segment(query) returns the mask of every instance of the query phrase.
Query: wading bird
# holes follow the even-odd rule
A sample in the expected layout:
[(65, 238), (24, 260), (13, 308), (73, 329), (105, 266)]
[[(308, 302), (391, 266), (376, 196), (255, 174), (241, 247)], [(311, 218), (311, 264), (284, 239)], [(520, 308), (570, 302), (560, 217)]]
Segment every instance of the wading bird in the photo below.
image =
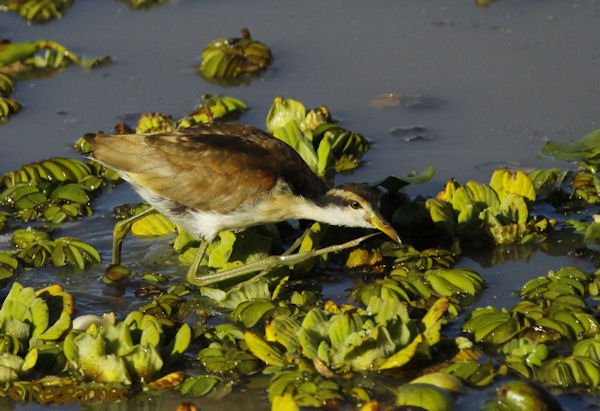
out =
[[(84, 137), (92, 146), (91, 158), (110, 168), (114, 169), (154, 208), (116, 225), (113, 240), (113, 264), (120, 264), (120, 251), (122, 240), (134, 220), (156, 210), (203, 241), (187, 274), (187, 280), (194, 284), (201, 285), (280, 265), (290, 265), (307, 258), (306, 253), (275, 257), (262, 263), (223, 273), (197, 277), (198, 268), (208, 245), (221, 230), (240, 230), (252, 226), (295, 219), (305, 219), (341, 226), (373, 228), (381, 231), (400, 244), (400, 238), (392, 227), (380, 214), (376, 192), (364, 184), (346, 184), (330, 189), (310, 169), (297, 152), (285, 143), (258, 129), (245, 125), (230, 123), (213, 123), (209, 125), (195, 127), (167, 133), (148, 135), (124, 134), (117, 135), (89, 134)], [(316, 255), (347, 248), (348, 244), (323, 248)]]

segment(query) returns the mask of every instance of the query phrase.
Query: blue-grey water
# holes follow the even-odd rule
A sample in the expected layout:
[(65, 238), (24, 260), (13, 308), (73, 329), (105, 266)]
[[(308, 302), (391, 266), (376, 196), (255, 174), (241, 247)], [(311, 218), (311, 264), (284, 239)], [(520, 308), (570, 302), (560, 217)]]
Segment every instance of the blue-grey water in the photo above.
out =
[[(114, 1), (76, 0), (63, 19), (33, 27), (14, 14), (0, 13), (0, 36), (16, 42), (50, 38), (86, 56), (110, 55), (115, 62), (89, 72), (73, 66), (53, 78), (19, 82), (13, 95), (25, 108), (0, 127), (0, 174), (24, 163), (55, 156), (77, 156), (70, 144), (84, 132), (111, 131), (115, 123), (144, 111), (158, 111), (180, 117), (191, 111), (204, 93), (225, 94), (240, 98), (252, 107), (241, 120), (261, 128), (274, 96), (294, 97), (310, 107), (326, 104), (344, 127), (361, 132), (374, 143), (362, 168), (337, 180), (376, 181), (388, 175), (404, 175), (433, 165), (438, 171), (432, 182), (408, 188), (411, 194), (434, 195), (447, 179), (487, 181), (493, 168), (507, 164), (526, 167), (569, 166), (535, 156), (545, 140), (570, 141), (600, 127), (600, 2), (596, 0), (500, 0), (487, 8), (476, 7), (473, 1), (425, 0), (365, 1), (215, 1), (173, 0), (144, 12), (132, 12), (125, 4)], [(254, 38), (271, 46), (276, 61), (264, 75), (243, 86), (224, 88), (204, 81), (196, 71), (203, 45), (216, 38), (237, 36), (241, 27), (249, 27)], [(567, 256), (553, 257), (539, 251), (527, 260), (517, 260), (486, 268), (475, 259), (465, 258), (460, 264), (475, 267), (486, 279), (488, 287), (478, 304), (510, 307), (516, 300), (512, 293), (528, 279), (564, 265), (592, 268), (587, 261)], [(64, 283), (76, 294), (79, 313), (126, 310), (138, 304), (129, 292), (121, 297), (96, 280), (104, 268), (98, 266), (91, 275), (49, 271), (25, 273), (20, 280), (35, 287), (52, 282)], [(102, 196), (96, 205), (96, 215), (82, 223), (70, 223), (63, 230), (98, 246), (108, 259), (112, 226), (111, 207), (138, 199), (126, 185)], [(130, 241), (123, 257), (150, 266), (168, 251), (166, 242)], [(220, 402), (200, 401), (208, 409), (225, 409), (240, 400), (257, 410), (269, 408), (261, 390)], [(471, 391), (460, 399), (460, 408), (475, 408), (493, 391), (493, 387), (483, 392)], [(173, 409), (180, 398), (167, 397), (137, 404), (140, 409)], [(342, 296), (350, 283), (343, 280), (327, 286), (328, 293)], [(575, 410), (582, 404), (580, 398), (562, 397), (563, 403)], [(398, 131), (422, 126), (421, 138)]]

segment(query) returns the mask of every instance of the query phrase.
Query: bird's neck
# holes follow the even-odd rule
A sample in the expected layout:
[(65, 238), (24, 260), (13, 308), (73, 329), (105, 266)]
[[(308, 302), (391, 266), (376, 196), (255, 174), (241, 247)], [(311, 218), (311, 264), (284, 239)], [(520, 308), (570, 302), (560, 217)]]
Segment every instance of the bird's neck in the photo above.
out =
[(339, 226), (372, 228), (368, 222), (356, 219), (356, 217), (344, 212), (344, 209), (338, 205), (326, 203), (317, 204), (304, 198), (300, 197), (295, 199), (293, 206), (292, 206), (297, 219), (301, 219), (312, 220)]

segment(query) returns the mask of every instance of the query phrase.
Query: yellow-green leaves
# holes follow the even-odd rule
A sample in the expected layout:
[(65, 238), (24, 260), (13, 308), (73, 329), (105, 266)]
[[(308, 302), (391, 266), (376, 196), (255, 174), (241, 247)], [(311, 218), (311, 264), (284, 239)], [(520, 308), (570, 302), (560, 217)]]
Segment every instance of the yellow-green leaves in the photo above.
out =
[(42, 219), (57, 224), (69, 219), (92, 215), (92, 210), (89, 205), (90, 201), (90, 194), (100, 189), (104, 182), (104, 169), (96, 166), (92, 163), (85, 163), (75, 159), (57, 158), (42, 161), (25, 165), (17, 170), (7, 172), (0, 177), (0, 186), (6, 187), (0, 194), (0, 204), (11, 210), (16, 217), (23, 221)]
[(506, 342), (513, 338), (520, 329), (519, 323), (507, 310), (499, 310), (493, 307), (477, 308), (472, 314), (470, 318), (463, 326), (463, 330), (467, 332), (473, 333), (475, 341), (482, 341), (498, 345)]
[(225, 80), (231, 80), (254, 75), (267, 67), (272, 61), (272, 55), (270, 50), (267, 46), (260, 42), (252, 39), (248, 30), (243, 28), (242, 33), (242, 38), (222, 39), (216, 40), (208, 44), (204, 49), (202, 53), (202, 60), (199, 69), (204, 78), (208, 79)]
[(288, 393), (274, 396), (272, 400), (272, 406), (271, 411), (299, 411), (299, 408), (292, 395)]
[[(85, 68), (91, 68), (103, 63), (109, 61), (109, 57), (104, 57), (93, 59), (83, 58), (56, 42), (48, 40), (38, 40), (33, 42), (11, 43), (4, 43), (0, 44), (0, 67), (6, 73), (10, 73), (15, 70), (23, 71), (38, 68), (48, 68), (59, 69), (72, 62), (77, 64)], [(11, 66), (12, 63), (20, 62), (19, 66)], [(46, 54), (38, 55), (38, 51), (44, 51)]]
[(476, 272), (466, 269), (443, 269), (429, 270), (425, 273), (424, 278), (429, 284), (436, 294), (440, 296), (450, 296), (462, 293), (474, 296), (478, 294), (482, 289), (484, 285), (484, 281)]
[(50, 341), (57, 342), (71, 327), (71, 316), (73, 312), (73, 300), (71, 295), (65, 292), (60, 286), (56, 285), (41, 290), (36, 293), (32, 288), (24, 288), (18, 283), (14, 283), (0, 310), (0, 335), (16, 339), (11, 342), (13, 350), (9, 350), (10, 346), (6, 344), (2, 345), (4, 349), (16, 353), (26, 353), (29, 347), (38, 346)]
[(344, 129), (333, 123), (326, 107), (311, 110), (307, 111), (301, 103), (295, 100), (277, 97), (269, 111), (266, 122), (267, 128), (274, 136), (285, 142), (296, 150), (315, 174), (324, 178), (330, 178), (333, 173), (350, 170), (358, 167), (363, 154), (369, 149), (368, 141), (361, 135)]
[[(395, 299), (383, 299), (372, 297), (365, 311), (342, 311), (333, 315), (318, 309), (311, 310), (306, 316), (298, 333), (298, 339), (304, 356), (310, 359), (318, 359), (334, 372), (344, 372), (350, 370), (361, 371), (401, 367), (412, 359), (416, 353), (416, 349), (423, 340), (423, 336), (417, 333), (416, 326), (408, 316), (406, 306)], [(439, 320), (445, 309), (436, 314)], [(432, 339), (431, 344), (438, 342)]]
[(272, 133), (277, 129), (286, 126), (290, 121), (298, 123), (298, 127), (300, 128), (300, 124), (305, 120), (306, 114), (306, 110), (303, 104), (296, 100), (289, 98), (276, 97), (267, 115), (266, 122), (267, 130)]
[(217, 119), (230, 120), (234, 120), (238, 118), (242, 112), (248, 109), (248, 106), (242, 101), (232, 97), (216, 95), (203, 95), (202, 102), (193, 112), (177, 121), (175, 126), (179, 129), (191, 127), (200, 124), (208, 124)]
[(597, 388), (600, 384), (600, 364), (590, 358), (579, 356), (570, 356), (568, 357), (558, 357), (548, 361), (543, 364), (539, 371), (539, 379), (544, 383), (550, 386), (565, 388), (570, 388), (579, 386), (591, 388)]
[(72, 5), (72, 0), (5, 0), (2, 5), (8, 9), (8, 10), (17, 12), (21, 17), (31, 23), (44, 23), (52, 19), (59, 19), (63, 17), (64, 10)]
[(506, 355), (505, 361), (510, 369), (526, 378), (532, 378), (537, 375), (537, 371), (544, 361), (548, 358), (549, 352), (548, 346), (543, 343), (538, 343), (525, 338), (520, 339), (514, 339), (505, 344), (501, 349)]
[(59, 267), (66, 265), (76, 268), (78, 270), (82, 270), (87, 266), (99, 263), (100, 261), (100, 254), (94, 247), (89, 244), (83, 242), (71, 237), (63, 237), (53, 241), (53, 249), (51, 255), (52, 262), (54, 266)]
[(200, 397), (205, 395), (212, 391), (221, 381), (222, 383), (222, 378), (210, 375), (201, 375), (188, 378), (181, 385), (180, 392), (184, 394)]
[(449, 297), (450, 304), (449, 311), (451, 315), (456, 316), (460, 305), (467, 303), (480, 293), (483, 288), (484, 280), (476, 273), (468, 269), (456, 268), (443, 268), (439, 269), (431, 269), (421, 272), (414, 269), (407, 272), (403, 269), (395, 270), (390, 277), (374, 281), (354, 291), (355, 297), (367, 305), (373, 296), (385, 299), (393, 298), (406, 302), (412, 306), (421, 307), (428, 307), (432, 304), (431, 297)]
[(396, 405), (421, 408), (431, 411), (453, 411), (453, 398), (447, 391), (432, 384), (420, 383), (411, 383), (400, 386), (396, 391)]
[[(524, 377), (540, 381), (548, 385), (566, 388), (575, 386), (596, 387), (600, 384), (600, 377), (598, 363), (598, 338), (600, 327), (597, 321), (587, 308), (584, 300), (595, 288), (589, 286), (594, 283), (595, 278), (574, 267), (565, 267), (555, 272), (551, 270), (546, 277), (538, 277), (527, 282), (520, 290), (521, 301), (510, 310), (490, 307), (475, 309), (463, 326), (463, 330), (473, 334), (474, 341), (480, 341), (500, 348), (505, 355), (505, 365), (514, 372)], [(476, 363), (462, 360), (444, 369), (478, 386), (488, 379), (481, 380), (476, 374), (483, 375)], [(580, 341), (572, 345), (572, 355), (564, 355), (569, 341)], [(563, 356), (557, 356), (557, 346)], [(552, 343), (560, 340), (560, 345)]]
[(135, 129), (135, 134), (153, 134), (171, 132), (175, 130), (175, 123), (173, 119), (169, 116), (164, 115), (160, 113), (143, 113), (138, 119), (137, 125)]
[(58, 267), (67, 265), (79, 270), (83, 270), (86, 267), (100, 262), (100, 256), (97, 250), (91, 245), (70, 237), (62, 237), (55, 240), (51, 240), (49, 235), (42, 231), (18, 229), (13, 232), (13, 241), (18, 251), (16, 255), (18, 259), (28, 266), (37, 268), (42, 267), (50, 263)]
[(516, 194), (524, 198), (529, 201), (535, 201), (536, 197), (535, 189), (532, 180), (527, 174), (520, 170), (497, 169), (499, 170), (495, 170), (491, 178), (490, 185), (498, 194), (499, 198), (504, 198), (509, 194)]
[(528, 381), (516, 380), (507, 382), (498, 388), (496, 392), (496, 397), (485, 404), (484, 409), (491, 411), (509, 410), (520, 411), (537, 410), (562, 411), (563, 409), (560, 404), (554, 396), (540, 385)]
[(262, 361), (267, 365), (282, 366), (285, 364), (285, 358), (284, 354), (266, 342), (259, 336), (251, 332), (244, 333), (244, 338), (249, 350), (254, 356)]
[(549, 141), (544, 145), (540, 151), (540, 155), (558, 158), (570, 161), (582, 161), (590, 165), (596, 165), (600, 164), (600, 129), (591, 132), (581, 138), (572, 144), (560, 144)]
[(285, 407), (282, 411), (294, 410), (294, 403), (296, 407), (322, 407), (329, 401), (341, 400), (343, 398), (340, 385), (334, 380), (329, 380), (313, 372), (304, 372), (297, 370), (283, 371), (273, 375), (267, 389), (269, 400), (272, 402), (272, 411), (278, 411), (281, 409), (275, 407), (276, 400), (279, 407)]
[(85, 332), (73, 331), (66, 337), (64, 344), (64, 353), (69, 362), (70, 367), (89, 378), (93, 378), (98, 382), (130, 384), (135, 380), (151, 381), (162, 369), (166, 360), (172, 361), (187, 349), (191, 340), (191, 330), (187, 324), (182, 325), (176, 332), (164, 325), (155, 317), (134, 311), (122, 322), (115, 324), (106, 323), (100, 328), (93, 324), (89, 326)]
[(424, 328), (423, 332), (415, 337), (408, 345), (390, 357), (382, 364), (378, 368), (381, 370), (401, 367), (411, 361), (417, 353), (419, 349), (426, 351), (432, 346), (438, 343), (441, 337), (441, 319), (448, 309), (449, 303), (447, 298), (440, 298), (431, 307), (421, 321)]
[(19, 111), (21, 107), (19, 103), (15, 99), (10, 98), (10, 94), (12, 93), (14, 86), (12, 79), (8, 76), (0, 72), (0, 123), (6, 121), (9, 116)]
[[(10, 77), (25, 72), (29, 74), (43, 71), (43, 76), (47, 76), (48, 70), (59, 71), (66, 67), (69, 63), (73, 62), (85, 68), (91, 68), (108, 61), (109, 57), (93, 58), (82, 58), (58, 43), (46, 40), (38, 40), (31, 42), (11, 43), (4, 40), (0, 45), (0, 123), (7, 121), (9, 116), (19, 111), (21, 107), (19, 103), (10, 97), (13, 87), (13, 83)], [(37, 22), (60, 16), (59, 10), (72, 0), (5, 0), (1, 5), (11, 10), (19, 11), (21, 15), (30, 21)]]
[(134, 222), (131, 227), (131, 234), (138, 236), (159, 236), (169, 234), (175, 231), (175, 225), (168, 220), (164, 215), (157, 213), (152, 213), (154, 214), (147, 215)]
[[(489, 186), (471, 180), (461, 187), (455, 180), (450, 180), (444, 189), (433, 199), (427, 200), (426, 206), (434, 223), (452, 237), (459, 237), (469, 239), (476, 239), (484, 235), (497, 244), (523, 243), (539, 241), (545, 237), (541, 234), (552, 226), (552, 221), (542, 218), (534, 219), (529, 215), (531, 205), (536, 199), (535, 185), (531, 178), (521, 170), (498, 169), (493, 174)], [(538, 187), (544, 186), (544, 181), (538, 181)]]

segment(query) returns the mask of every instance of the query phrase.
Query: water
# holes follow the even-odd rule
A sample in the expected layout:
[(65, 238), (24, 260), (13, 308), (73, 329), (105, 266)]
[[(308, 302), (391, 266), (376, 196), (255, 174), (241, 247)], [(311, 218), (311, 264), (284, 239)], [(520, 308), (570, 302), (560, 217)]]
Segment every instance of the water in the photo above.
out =
[[(433, 195), (447, 179), (487, 181), (493, 168), (507, 164), (531, 167), (568, 166), (535, 157), (545, 139), (567, 142), (598, 128), (600, 105), (600, 2), (596, 0), (501, 0), (486, 9), (469, 2), (431, 0), (383, 2), (339, 1), (318, 2), (198, 1), (175, 0), (144, 12), (131, 12), (124, 4), (113, 1), (77, 0), (62, 19), (43, 26), (30, 26), (13, 14), (0, 14), (0, 35), (15, 42), (45, 38), (57, 41), (85, 56), (111, 55), (114, 63), (89, 72), (73, 66), (51, 79), (19, 81), (13, 95), (25, 108), (0, 129), (0, 173), (14, 169), (22, 164), (55, 156), (77, 157), (70, 144), (84, 132), (111, 131), (114, 124), (144, 111), (157, 111), (180, 117), (191, 111), (204, 93), (228, 94), (241, 99), (252, 107), (241, 120), (262, 128), (267, 111), (276, 96), (294, 97), (309, 107), (326, 104), (344, 127), (361, 132), (374, 143), (363, 168), (337, 181), (375, 181), (392, 174), (401, 175), (433, 165), (438, 170), (433, 182), (408, 188), (411, 194)], [(263, 76), (239, 87), (224, 88), (205, 82), (195, 71), (203, 45), (216, 38), (237, 36), (241, 27), (248, 27), (254, 37), (272, 47), (275, 62)], [(573, 264), (589, 270), (592, 265), (585, 260), (536, 252), (528, 261), (518, 260), (487, 268), (475, 259), (464, 259), (460, 264), (474, 267), (486, 278), (489, 287), (478, 304), (510, 307), (515, 301), (513, 291), (530, 278), (545, 274), (548, 269)], [(74, 289), (80, 314), (131, 308), (132, 293), (118, 296), (97, 280), (104, 267), (83, 275), (65, 273), (25, 274), (22, 280), (37, 287), (52, 281), (62, 283)], [(83, 224), (67, 225), (65, 232), (95, 243), (108, 256), (112, 226), (111, 208), (119, 203), (139, 201), (134, 192), (124, 185), (100, 198), (95, 207), (97, 215)], [(408, 141), (391, 130), (421, 126), (427, 139)], [(150, 254), (149, 243), (128, 242), (124, 259)], [(461, 397), (461, 406), (474, 407), (488, 396), (481, 393)], [(389, 103), (399, 99), (401, 104), (377, 108), (378, 96), (392, 93)], [(571, 396), (562, 399), (567, 405), (578, 401)], [(350, 284), (341, 280), (337, 293)], [(152, 251), (162, 248), (160, 243), (150, 246)]]

